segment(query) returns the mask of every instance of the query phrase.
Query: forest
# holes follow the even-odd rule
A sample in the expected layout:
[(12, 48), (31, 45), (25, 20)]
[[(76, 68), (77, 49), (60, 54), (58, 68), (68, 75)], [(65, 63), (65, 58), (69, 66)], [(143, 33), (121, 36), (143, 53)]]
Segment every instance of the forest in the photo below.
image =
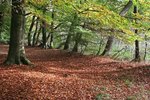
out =
[(0, 0), (0, 100), (150, 100), (150, 0)]

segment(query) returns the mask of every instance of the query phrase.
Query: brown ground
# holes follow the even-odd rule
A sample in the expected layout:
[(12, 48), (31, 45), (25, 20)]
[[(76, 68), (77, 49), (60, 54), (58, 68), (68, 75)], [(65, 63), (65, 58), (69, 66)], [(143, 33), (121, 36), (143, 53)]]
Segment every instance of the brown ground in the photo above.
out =
[(140, 63), (133, 63), (121, 62), (113, 60), (109, 58), (92, 56), (83, 56), (79, 54), (71, 54), (67, 52), (59, 50), (43, 50), (39, 48), (26, 48), (28, 58), (34, 63), (34, 66), (26, 66), (22, 65), (18, 66), (17, 65), (9, 66), (5, 66), (1, 63), (6, 59), (7, 51), (8, 46), (1, 45), (0, 48), (0, 100), (95, 100), (96, 97), (103, 98), (98, 100), (150, 100), (150, 66)]

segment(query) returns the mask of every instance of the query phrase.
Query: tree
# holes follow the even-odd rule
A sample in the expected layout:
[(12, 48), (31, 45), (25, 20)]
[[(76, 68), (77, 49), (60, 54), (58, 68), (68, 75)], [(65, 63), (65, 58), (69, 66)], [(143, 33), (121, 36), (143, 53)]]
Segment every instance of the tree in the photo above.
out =
[[(109, 36), (105, 47), (104, 50), (101, 55), (104, 56), (105, 55), (109, 55), (109, 50), (110, 52), (112, 45), (114, 36), (113, 38), (113, 36)], [(125, 16), (125, 15), (129, 10), (133, 4), (132, 0), (129, 0), (129, 1), (124, 7), (119, 14), (121, 16)]]
[[(2, 27), (3, 21), (3, 12), (4, 11), (0, 10), (0, 40), (1, 38)], [(0, 9), (1, 7), (3, 2), (1, 0), (0, 3)]]
[(42, 24), (42, 48), (47, 49), (47, 42), (46, 39), (47, 41), (46, 30), (46, 23), (43, 19)]
[(33, 35), (32, 46), (35, 46), (36, 38), (37, 40), (36, 36), (38, 32), (39, 22), (39, 18), (37, 17), (35, 25), (35, 30)]
[[(52, 21), (51, 24), (50, 29), (51, 27), (51, 32), (49, 33), (50, 37), (50, 41), (49, 46), (50, 44), (49, 48), (52, 49), (53, 47), (53, 39), (54, 29), (55, 31), (54, 26), (54, 21)], [(55, 14), (54, 9), (53, 7), (51, 16), (52, 20), (54, 20)]]
[(106, 56), (109, 55), (109, 51), (110, 51), (112, 46), (114, 37), (113, 36), (109, 36), (105, 47), (104, 50), (101, 55), (103, 56), (106, 55)]
[(28, 46), (31, 46), (31, 34), (35, 21), (35, 15), (34, 17), (33, 15), (32, 20), (29, 30), (28, 35)]
[(24, 45), (24, 39), (23, 41), (24, 33), (25, 15), (24, 17), (25, 13), (24, 6), (25, 1), (23, 0), (12, 0), (12, 10), (11, 27), (10, 38), (10, 42), (8, 54), (6, 61), (4, 63), (8, 65), (13, 64), (31, 64), (31, 62), (26, 58), (25, 54)]
[(1, 35), (3, 22), (3, 12), (0, 12), (0, 38), (1, 40)]
[(69, 49), (69, 45), (71, 41), (71, 37), (74, 30), (78, 23), (78, 17), (76, 13), (75, 13), (73, 17), (73, 21), (72, 19), (71, 23), (67, 37), (64, 45), (64, 50), (65, 50)]
[[(142, 59), (140, 57), (139, 46), (139, 41), (137, 40), (135, 40), (135, 59), (134, 57), (133, 61), (138, 62)], [(136, 13), (134, 14), (138, 13), (138, 10), (137, 5), (134, 5), (134, 8), (133, 13)], [(135, 29), (135, 34), (138, 34), (138, 29)], [(135, 17), (135, 21), (137, 24), (137, 19)]]

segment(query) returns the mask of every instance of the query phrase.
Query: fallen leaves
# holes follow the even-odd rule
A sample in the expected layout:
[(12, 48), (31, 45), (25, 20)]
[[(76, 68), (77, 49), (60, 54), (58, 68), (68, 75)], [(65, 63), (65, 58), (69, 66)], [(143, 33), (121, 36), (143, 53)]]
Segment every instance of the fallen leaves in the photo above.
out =
[[(149, 65), (144, 64), (140, 63), (132, 63), (116, 61), (109, 58), (93, 56), (92, 55), (86, 56), (78, 54), (79, 53), (69, 54), (68, 52), (60, 50), (43, 50), (39, 48), (27, 48), (26, 50), (28, 58), (34, 63), (34, 67), (31, 67), (23, 65), (15, 65), (7, 67), (2, 64), (0, 66), (0, 100), (41, 100), (94, 100), (98, 94), (104, 94), (112, 100), (122, 100), (131, 97), (135, 97), (139, 100), (150, 100), (150, 70)], [(0, 64), (4, 61), (6, 57), (6, 52), (9, 47), (1, 45), (0, 47), (2, 51), (1, 50), (0, 57)]]

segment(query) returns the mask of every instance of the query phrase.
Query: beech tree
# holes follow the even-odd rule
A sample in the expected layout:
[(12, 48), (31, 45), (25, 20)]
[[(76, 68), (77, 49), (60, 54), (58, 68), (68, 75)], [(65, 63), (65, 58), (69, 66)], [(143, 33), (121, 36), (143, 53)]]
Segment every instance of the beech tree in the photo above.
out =
[[(0, 32), (1, 34), (1, 29), (3, 21), (3, 10), (0, 10)], [(4, 2), (0, 1), (0, 5), (4, 5), (3, 4), (3, 3)], [(0, 9), (2, 9), (1, 6)], [(2, 7), (3, 7), (4, 6), (2, 6)]]
[(31, 46), (31, 33), (35, 22), (35, 18), (37, 17), (33, 16), (32, 19), (31, 23), (28, 34), (28, 46)]
[[(140, 57), (140, 53), (139, 48), (140, 50), (139, 45), (139, 41), (137, 40), (135, 40), (135, 58), (132, 60), (138, 62), (142, 59)], [(138, 13), (138, 9), (137, 5), (134, 5), (134, 8), (133, 13), (137, 14)], [(138, 29), (135, 29), (135, 34), (138, 34)], [(137, 23), (137, 19), (135, 17), (134, 21), (135, 19), (135, 23)]]
[[(126, 39), (130, 39), (129, 42), (133, 42), (138, 41), (139, 38), (137, 32), (140, 33), (145, 26), (139, 24), (139, 19), (142, 18), (138, 13), (135, 14), (127, 13), (133, 4), (136, 4), (134, 0), (128, 0), (126, 5), (121, 10), (118, 8), (126, 1), (120, 0), (109, 1), (109, 0), (103, 1), (105, 0), (27, 0), (24, 2), (26, 0), (12, 0), (12, 13), (10, 39), (10, 43), (8, 55), (7, 60), (4, 62), (7, 64), (30, 64), (30, 61), (26, 58), (24, 50), (24, 45), (23, 41), (25, 18), (25, 10), (30, 14), (27, 18), (26, 27), (28, 31), (27, 38), (28, 46), (35, 46), (40, 44), (43, 48), (48, 48), (46, 47), (54, 48), (60, 45), (61, 49), (68, 50), (72, 49), (73, 52), (80, 52), (85, 51), (89, 52), (88, 50), (89, 48), (90, 52), (93, 50), (97, 50), (96, 45), (100, 45), (99, 44), (101, 40), (100, 37), (104, 37), (108, 36), (108, 40), (102, 53), (102, 55), (108, 55), (112, 45), (114, 38), (127, 41), (129, 40)], [(142, 5), (147, 3), (139, 1)], [(137, 19), (137, 25), (133, 20)], [(132, 29), (138, 29), (135, 33)], [(2, 19), (1, 12), (0, 13), (0, 20)], [(121, 12), (119, 14), (119, 9)], [(138, 51), (140, 49), (135, 49)], [(117, 6), (114, 4), (118, 4)], [(140, 52), (135, 52), (138, 53)]]
[[(109, 53), (111, 49), (113, 42), (114, 37), (113, 36), (109, 36), (105, 47), (104, 50), (101, 55), (104, 56), (105, 55), (109, 55)], [(129, 1), (124, 7), (119, 14), (121, 16), (125, 16), (125, 15), (129, 10), (133, 4), (132, 0), (129, 0)]]
[(1, 37), (2, 28), (3, 20), (3, 12), (0, 12), (0, 39)]
[(24, 45), (24, 41), (23, 36), (24, 38), (24, 33), (25, 15), (24, 17), (25, 13), (24, 6), (25, 1), (23, 0), (12, 0), (12, 9), (11, 24), (10, 38), (10, 42), (8, 54), (6, 61), (4, 63), (8, 65), (11, 64), (31, 64), (31, 62), (26, 58), (25, 54)]

